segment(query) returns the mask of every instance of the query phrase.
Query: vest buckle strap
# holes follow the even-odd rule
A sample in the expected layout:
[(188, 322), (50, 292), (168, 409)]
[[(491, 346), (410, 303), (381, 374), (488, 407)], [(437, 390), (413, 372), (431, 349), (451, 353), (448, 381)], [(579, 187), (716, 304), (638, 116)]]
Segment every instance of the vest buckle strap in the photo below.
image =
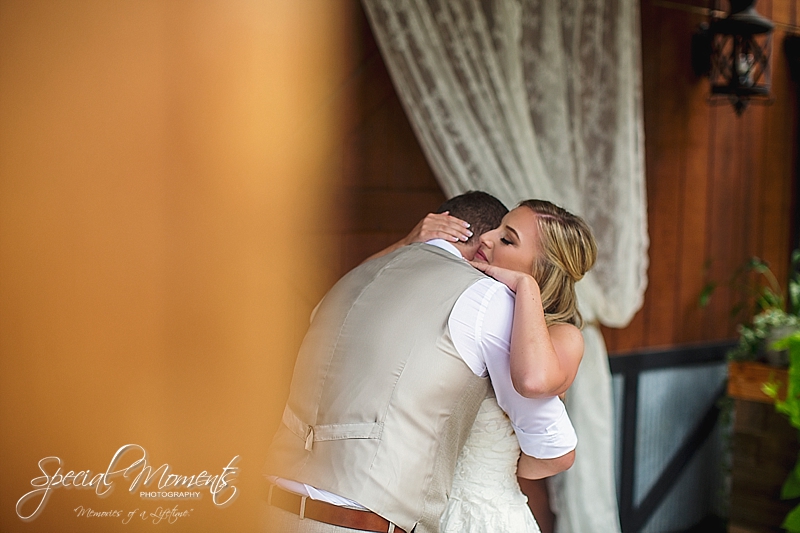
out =
[(303, 422), (287, 404), (284, 409), (282, 423), (295, 435), (304, 441), (304, 450), (313, 451), (314, 442), (351, 439), (380, 439), (383, 429), (383, 422), (377, 422), (340, 424), (326, 424), (314, 426)]
[(305, 444), (304, 448), (308, 451), (312, 451), (314, 440), (314, 429), (312, 426), (308, 426), (305, 440)]

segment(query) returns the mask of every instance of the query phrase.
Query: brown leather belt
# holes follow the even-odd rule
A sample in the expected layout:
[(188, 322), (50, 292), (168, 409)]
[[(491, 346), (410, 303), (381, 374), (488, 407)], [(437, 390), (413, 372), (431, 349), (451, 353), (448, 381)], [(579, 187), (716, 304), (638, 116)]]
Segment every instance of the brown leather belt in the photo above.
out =
[(365, 511), (346, 508), (302, 496), (286, 491), (275, 485), (271, 485), (268, 497), (268, 504), (305, 518), (314, 520), (336, 526), (365, 531), (382, 533), (407, 533), (403, 530), (382, 517), (370, 511)]

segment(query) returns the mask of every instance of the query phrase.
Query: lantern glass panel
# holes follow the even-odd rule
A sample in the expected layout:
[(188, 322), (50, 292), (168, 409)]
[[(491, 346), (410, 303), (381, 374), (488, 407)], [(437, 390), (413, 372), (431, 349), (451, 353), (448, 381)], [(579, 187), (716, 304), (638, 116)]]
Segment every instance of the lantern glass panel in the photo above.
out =
[(771, 34), (742, 35), (714, 34), (712, 42), (711, 71), (710, 76), (712, 94), (736, 94), (742, 96), (768, 96), (770, 83), (769, 56)]

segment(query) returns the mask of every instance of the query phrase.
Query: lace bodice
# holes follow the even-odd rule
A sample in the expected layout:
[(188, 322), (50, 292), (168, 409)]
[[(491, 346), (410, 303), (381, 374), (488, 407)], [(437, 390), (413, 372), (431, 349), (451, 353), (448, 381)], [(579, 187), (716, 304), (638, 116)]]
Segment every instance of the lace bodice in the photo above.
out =
[(521, 493), (516, 478), (516, 468), (520, 450), (510, 422), (493, 397), (484, 400), (457, 463), (453, 484), (447, 507), (441, 521), (441, 533), (537, 533), (539, 529), (527, 505), (527, 498)]

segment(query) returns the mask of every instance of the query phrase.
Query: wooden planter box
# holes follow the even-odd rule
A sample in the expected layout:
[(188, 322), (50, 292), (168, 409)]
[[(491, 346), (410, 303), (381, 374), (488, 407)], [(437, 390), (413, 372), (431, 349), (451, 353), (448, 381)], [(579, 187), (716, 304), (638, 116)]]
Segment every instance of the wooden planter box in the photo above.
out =
[(732, 461), (729, 533), (763, 533), (784, 531), (779, 526), (785, 516), (797, 503), (780, 500), (780, 489), (788, 473), (793, 467), (798, 455), (797, 432), (782, 415), (775, 412), (773, 401), (760, 390), (764, 382), (774, 380), (786, 383), (787, 371), (759, 363), (747, 362), (729, 363), (728, 395), (734, 399), (734, 424), (732, 438)]
[(773, 400), (762, 392), (761, 387), (763, 383), (774, 380), (783, 384), (782, 391), (784, 399), (788, 374), (787, 369), (775, 368), (762, 363), (745, 361), (747, 362), (730, 362), (728, 366), (728, 395), (733, 399), (773, 404)]

